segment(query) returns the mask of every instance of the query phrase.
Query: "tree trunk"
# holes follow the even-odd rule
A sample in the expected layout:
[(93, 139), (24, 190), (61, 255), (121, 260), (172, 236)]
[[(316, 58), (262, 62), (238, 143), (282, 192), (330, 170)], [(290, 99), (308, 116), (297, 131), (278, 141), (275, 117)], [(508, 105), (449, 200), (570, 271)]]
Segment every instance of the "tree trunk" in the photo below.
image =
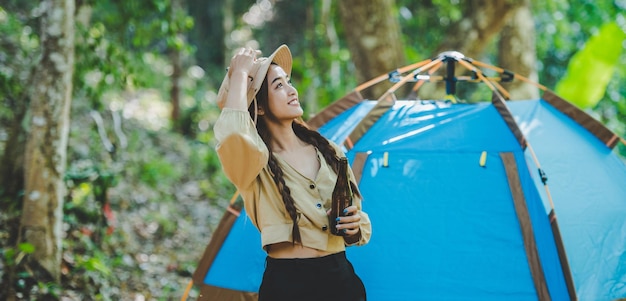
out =
[[(500, 38), (498, 46), (498, 66), (527, 78), (534, 82), (538, 82), (538, 76), (536, 68), (537, 61), (535, 43), (535, 34), (534, 23), (529, 0), (521, 1), (525, 5), (518, 8), (513, 12), (509, 21), (500, 34)], [(514, 81), (510, 83), (503, 83), (502, 85), (510, 94), (512, 100), (535, 99), (539, 99), (539, 91), (536, 86), (522, 81)]]
[[(445, 51), (459, 51), (467, 57), (480, 60), (485, 49), (492, 40), (495, 35), (499, 33), (508, 21), (511, 15), (518, 7), (523, 6), (523, 1), (513, 0), (476, 0), (472, 1), (466, 1), (463, 10), (463, 17), (459, 21), (452, 25), (446, 34), (446, 39), (442, 44), (438, 46), (436, 55)], [(443, 99), (445, 96), (445, 89), (443, 83), (423, 85), (419, 92), (420, 98), (435, 99)], [(460, 67), (456, 70), (467, 75), (468, 71), (464, 68)]]
[[(395, 0), (343, 0), (338, 2), (341, 19), (345, 29), (346, 40), (356, 68), (356, 75), (358, 82), (363, 82), (402, 66), (405, 61), (399, 23), (393, 11), (395, 6)], [(365, 97), (372, 99), (377, 99), (389, 88), (390, 83), (376, 85), (366, 91), (362, 92)]]
[[(234, 53), (235, 46), (233, 40), (231, 36), (235, 28), (236, 20), (234, 9), (234, 0), (220, 0), (223, 2), (223, 6), (221, 8), (222, 19), (221, 30), (224, 33), (221, 41), (217, 42), (224, 46), (224, 54), (222, 57), (221, 65), (226, 67), (230, 65), (230, 62)], [(220, 68), (220, 74), (222, 78), (224, 74), (224, 69)], [(218, 76), (218, 81), (217, 83), (219, 86), (221, 78), (220, 80)]]
[(171, 77), (170, 76), (171, 81), (170, 96), (172, 108), (171, 109), (171, 120), (173, 128), (176, 131), (181, 132), (182, 130), (180, 122), (180, 99), (181, 91), (180, 83), (182, 75), (182, 64), (181, 55), (180, 51), (176, 49), (172, 49), (170, 53), (170, 57), (173, 70)]
[(25, 153), (25, 188), (21, 220), (19, 241), (32, 244), (36, 249), (27, 259), (25, 263), (31, 271), (35, 272), (39, 281), (60, 281), (62, 215), (63, 200), (66, 192), (63, 180), (66, 167), (66, 157), (69, 131), (70, 111), (74, 65), (74, 20), (75, 4), (74, 0), (49, 0), (42, 21), (42, 56), (32, 80), (29, 129)]
[[(186, 35), (189, 40), (190, 44), (195, 45), (197, 49), (194, 53), (196, 63), (206, 71), (210, 80), (217, 84), (221, 83), (224, 69), (224, 58), (230, 59), (230, 55), (225, 55), (225, 51), (226, 47), (224, 26), (225, 18), (232, 18), (232, 9), (228, 12), (226, 12), (226, 2), (230, 2), (232, 8), (232, 0), (213, 0), (209, 1), (203, 0), (186, 0), (185, 6), (187, 10), (187, 14), (194, 18), (194, 26)], [(216, 76), (213, 80), (211, 75), (217, 70), (221, 76)], [(228, 33), (232, 32), (232, 25), (230, 29)]]
[[(182, 57), (181, 51), (178, 47), (178, 45), (170, 45), (170, 58), (173, 70), (170, 78), (171, 82), (170, 95), (170, 99), (172, 107), (171, 110), (171, 121), (174, 130), (182, 133), (183, 129), (180, 123), (180, 104), (181, 86), (180, 84), (182, 76)], [(177, 15), (183, 10), (183, 0), (171, 0), (171, 18), (170, 22), (176, 22)], [(182, 38), (183, 34), (181, 33), (175, 33)]]
[[(316, 23), (315, 18), (315, 7), (309, 4), (306, 8), (306, 16), (305, 23), (304, 40), (307, 45), (303, 48), (304, 55), (300, 55), (303, 59), (303, 66), (309, 66), (314, 65), (318, 56), (318, 50), (316, 44), (314, 28)], [(319, 110), (319, 103), (317, 91), (318, 85), (312, 84), (304, 91), (304, 106), (305, 112), (310, 113), (308, 112), (317, 113)], [(316, 68), (307, 68), (307, 73), (310, 78), (320, 78)], [(311, 116), (303, 116), (306, 121)], [(323, 6), (326, 0), (323, 0)], [(321, 13), (322, 17), (324, 12)], [(322, 20), (324, 20), (323, 16)]]
[(515, 9), (523, 5), (523, 1), (515, 0), (475, 0), (473, 1), (467, 1), (463, 9), (463, 18), (453, 25), (447, 33), (447, 38), (438, 48), (439, 52), (450, 50), (458, 51), (469, 57), (479, 58), (488, 44), (496, 34), (500, 32), (505, 25)]
[[(340, 48), (339, 41), (335, 27), (334, 21), (331, 14), (331, 10), (332, 0), (322, 0), (321, 17), (321, 24), (323, 24), (326, 30), (325, 34), (326, 42), (328, 46), (330, 53), (332, 57), (336, 57), (338, 55)], [(337, 87), (341, 83), (340, 76), (341, 76), (340, 69), (340, 63), (336, 60), (330, 61), (330, 68), (328, 71), (330, 74), (330, 82), (333, 87)]]
[(18, 196), (23, 188), (24, 182), (24, 151), (26, 138), (22, 126), (22, 122), (25, 115), (25, 110), (18, 106), (14, 112), (14, 119), (11, 123), (10, 129), (4, 152), (0, 160), (0, 183), (2, 183), (0, 190), (0, 205), (3, 210), (8, 210), (16, 207)]

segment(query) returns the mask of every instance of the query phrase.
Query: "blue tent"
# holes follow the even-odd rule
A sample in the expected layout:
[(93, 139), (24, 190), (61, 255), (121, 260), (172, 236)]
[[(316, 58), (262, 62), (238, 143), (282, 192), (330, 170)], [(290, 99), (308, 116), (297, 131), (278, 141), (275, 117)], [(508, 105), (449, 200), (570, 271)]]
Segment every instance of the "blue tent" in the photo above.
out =
[[(330, 106), (312, 122), (324, 136), (346, 147), (346, 152), (359, 181), (364, 207), (372, 219), (373, 235), (368, 246), (348, 248), (347, 253), (365, 284), (369, 301), (418, 300), (613, 300), (626, 297), (626, 166), (611, 149), (620, 139), (583, 112), (548, 91), (538, 100), (504, 102), (496, 96), (491, 103), (462, 104), (442, 101), (396, 100), (388, 95), (377, 101), (363, 100), (358, 93), (354, 93)], [(225, 215), (194, 275), (194, 282), (201, 285), (201, 300), (255, 300), (264, 267), (265, 252), (261, 251), (259, 233), (240, 208), (233, 205)]]

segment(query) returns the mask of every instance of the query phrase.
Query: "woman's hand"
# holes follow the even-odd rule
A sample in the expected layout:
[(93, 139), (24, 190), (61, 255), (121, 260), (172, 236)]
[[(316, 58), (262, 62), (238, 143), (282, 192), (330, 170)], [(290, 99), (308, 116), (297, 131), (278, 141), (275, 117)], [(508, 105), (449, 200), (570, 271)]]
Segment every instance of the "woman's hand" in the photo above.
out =
[(346, 208), (342, 217), (339, 217), (339, 221), (337, 223), (337, 229), (344, 232), (347, 237), (355, 235), (359, 233), (360, 229), (359, 225), (360, 225), (361, 216), (358, 213), (357, 215), (358, 209), (356, 205), (353, 205)]
[(241, 72), (248, 76), (256, 59), (257, 55), (260, 55), (261, 52), (258, 50), (254, 50), (251, 48), (240, 48), (236, 53), (231, 60), (230, 65), (228, 69), (228, 74), (230, 78), (233, 73), (237, 73)]
[(248, 109), (247, 94), (251, 81), (251, 77), (250, 72), (252, 72), (254, 64), (257, 54), (260, 54), (260, 51), (249, 48), (240, 48), (231, 60), (228, 70), (229, 87), (227, 91), (227, 99), (223, 107), (245, 111)]

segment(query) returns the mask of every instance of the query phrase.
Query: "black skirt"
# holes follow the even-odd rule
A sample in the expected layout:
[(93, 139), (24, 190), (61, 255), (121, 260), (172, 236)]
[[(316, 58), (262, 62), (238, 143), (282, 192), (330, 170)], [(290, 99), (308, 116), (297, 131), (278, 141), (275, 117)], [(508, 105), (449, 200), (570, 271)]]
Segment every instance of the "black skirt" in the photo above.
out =
[(347, 259), (344, 251), (334, 254), (318, 258), (290, 259), (278, 259), (267, 257), (265, 270), (259, 293), (259, 301), (341, 301), (366, 301), (366, 295), (364, 286), (360, 278), (355, 274), (353, 266)]

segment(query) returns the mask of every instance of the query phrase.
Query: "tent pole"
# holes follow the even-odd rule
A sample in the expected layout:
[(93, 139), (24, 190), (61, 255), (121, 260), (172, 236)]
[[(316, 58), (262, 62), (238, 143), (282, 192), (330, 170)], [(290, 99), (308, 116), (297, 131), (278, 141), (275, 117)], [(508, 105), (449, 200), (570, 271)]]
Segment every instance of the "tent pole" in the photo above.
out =
[(188, 297), (190, 291), (191, 291), (193, 284), (193, 280), (194, 279), (190, 280), (185, 290), (181, 299), (181, 301), (186, 301)]
[(557, 249), (563, 273), (570, 298), (570, 300), (577, 300), (577, 297), (573, 277), (561, 235), (559, 226), (553, 201), (547, 182), (547, 178), (529, 141), (527, 143), (528, 149), (538, 169), (539, 175), (544, 186), (551, 209), (549, 216), (549, 220), (553, 231), (553, 235)]
[(484, 82), (492, 91), (497, 92), (496, 89), (491, 82), (492, 81), (487, 80), (480, 70), (475, 66), (468, 62), (463, 60), (459, 60), (458, 62), (462, 65), (469, 70), (473, 72), (478, 76), (480, 80)]
[(443, 61), (443, 57), (437, 57), (437, 58), (425, 64), (421, 67), (416, 69), (409, 74), (405, 76), (397, 83), (390, 88), (378, 99), (379, 101), (387, 98), (388, 94), (392, 94), (399, 88), (407, 82), (412, 78), (413, 78), (420, 73), (429, 69), (435, 66)]
[(516, 79), (521, 80), (530, 84), (534, 85), (543, 91), (547, 91), (547, 87), (544, 86), (527, 78), (515, 73), (509, 72), (507, 70), (491, 65), (478, 61), (474, 60), (473, 59), (472, 64), (482, 67), (490, 69), (502, 74), (505, 73), (511, 73), (514, 77)]
[(429, 69), (437, 65), (443, 61), (442, 55), (440, 56), (405, 76), (397, 83), (390, 88), (378, 99), (376, 104), (357, 125), (343, 142), (342, 144), (346, 147), (347, 150), (351, 150), (358, 141), (383, 114), (392, 107), (395, 102), (395, 96), (394, 92), (400, 87), (421, 72)]
[[(425, 80), (423, 79), (418, 79), (412, 89), (411, 93), (416, 96), (419, 89), (425, 82)], [(433, 82), (432, 74), (436, 72), (442, 65), (442, 63), (440, 62), (428, 70), (429, 78), (428, 76), (428, 81)], [(411, 98), (414, 96), (410, 96), (406, 98)]]
[(510, 93), (507, 93), (509, 92), (497, 82), (489, 79), (490, 78), (485, 78), (488, 80), (497, 88), (506, 100), (510, 100)]
[(449, 95), (455, 95), (456, 91), (456, 82), (457, 80), (455, 76), (455, 67), (456, 59), (452, 57), (448, 56), (444, 57), (444, 62), (446, 62), (447, 71), (447, 75), (445, 79), (446, 87), (446, 94)]
[(391, 72), (379, 75), (379, 76), (368, 81), (356, 87), (354, 90), (359, 92), (386, 79), (388, 79), (390, 74), (397, 72), (400, 74), (402, 74), (416, 68), (419, 68), (433, 61), (433, 59), (429, 59), (414, 64), (408, 65), (404, 67), (399, 68)]
[(543, 184), (547, 194), (548, 199), (550, 204), (551, 210), (555, 210), (554, 204), (549, 189), (547, 185), (547, 178), (545, 175), (544, 171), (543, 171), (534, 151), (530, 143), (528, 142), (527, 141), (527, 146), (533, 159), (533, 160), (536, 165)]

